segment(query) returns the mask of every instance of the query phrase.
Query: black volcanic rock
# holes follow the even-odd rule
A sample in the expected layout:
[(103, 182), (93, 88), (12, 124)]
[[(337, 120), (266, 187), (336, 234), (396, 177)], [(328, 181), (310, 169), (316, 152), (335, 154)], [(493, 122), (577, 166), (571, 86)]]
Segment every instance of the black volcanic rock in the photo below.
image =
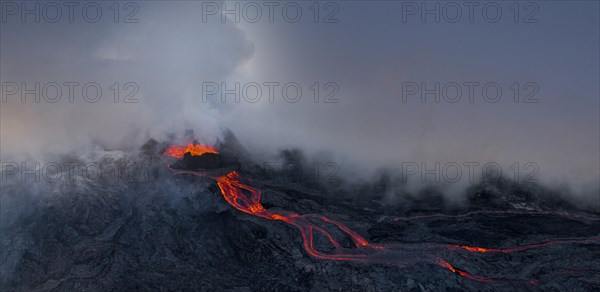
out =
[(225, 165), (222, 155), (218, 154), (210, 153), (205, 153), (199, 156), (194, 156), (187, 152), (184, 157), (173, 164), (172, 167), (176, 169), (214, 169), (224, 167)]
[(250, 161), (252, 160), (248, 151), (237, 138), (231, 130), (225, 129), (223, 134), (223, 138), (217, 143), (217, 147), (220, 153), (223, 157), (225, 164), (232, 165), (239, 165), (241, 162)]
[(573, 204), (562, 198), (560, 194), (536, 184), (528, 183), (519, 183), (506, 179), (500, 179), (492, 182), (482, 182), (477, 185), (472, 186), (467, 192), (467, 197), (471, 206), (486, 208), (509, 209), (538, 210), (575, 210), (577, 209)]
[[(22, 183), (21, 176), (8, 176), (1, 185), (0, 232), (0, 291), (315, 291), (596, 291), (600, 284), (600, 245), (596, 242), (576, 243), (538, 248), (509, 254), (501, 253), (471, 254), (461, 250), (447, 258), (454, 266), (475, 275), (499, 277), (498, 281), (485, 283), (462, 277), (455, 272), (430, 264), (416, 264), (408, 268), (374, 263), (320, 260), (306, 253), (298, 230), (290, 225), (240, 212), (226, 202), (212, 179), (183, 174), (175, 175), (162, 163), (141, 163), (148, 161), (148, 155), (113, 155), (106, 154), (107, 173), (127, 173), (132, 163), (116, 163), (122, 159), (141, 166), (140, 172), (157, 174), (145, 179), (132, 181), (122, 176), (99, 178), (84, 176), (85, 165), (73, 171), (74, 179), (57, 182)], [(600, 235), (600, 214), (576, 212), (582, 216), (557, 216), (550, 214), (507, 213), (501, 216), (475, 212), (488, 209), (503, 210), (534, 206), (560, 211), (561, 202), (548, 199), (545, 190), (511, 184), (488, 184), (476, 186), (468, 197), (473, 214), (468, 216), (445, 215), (407, 219), (402, 217), (415, 212), (436, 215), (443, 204), (438, 195), (421, 196), (416, 204), (406, 199), (407, 208), (401, 212), (389, 210), (386, 217), (382, 206), (341, 199), (350, 196), (342, 189), (327, 193), (301, 181), (292, 183), (269, 180), (252, 172), (245, 172), (249, 185), (263, 191), (261, 202), (266, 208), (305, 214), (320, 214), (342, 223), (369, 241), (382, 244), (409, 243), (450, 243), (502, 248), (566, 238), (588, 238)], [(187, 169), (219, 167), (242, 156), (244, 151), (229, 144), (221, 154), (187, 155), (176, 163)], [(400, 250), (402, 257), (392, 259), (401, 263), (406, 258), (429, 256), (420, 252), (407, 249)], [(317, 233), (315, 243), (319, 250), (330, 250), (327, 239)], [(331, 232), (345, 248), (351, 246), (341, 232)], [(359, 194), (379, 191), (365, 188)], [(527, 279), (543, 279), (534, 285)]]
[[(224, 129), (222, 138), (218, 140), (215, 146), (219, 153), (208, 153), (198, 156), (193, 156), (189, 153), (185, 153), (183, 158), (173, 164), (172, 167), (179, 169), (213, 169), (225, 167), (226, 168), (239, 168), (242, 161), (251, 161), (249, 153), (236, 137), (230, 129)], [(170, 145), (166, 143), (158, 143), (151, 138), (141, 148), (142, 152), (147, 153), (152, 152), (156, 153), (156, 149), (160, 149), (162, 154)], [(186, 130), (184, 134), (183, 140), (196, 144), (200, 144), (204, 142), (195, 139), (193, 130)], [(171, 140), (178, 140), (175, 135), (171, 135)]]
[(147, 142), (142, 145), (140, 149), (142, 153), (150, 155), (157, 154), (158, 152), (159, 144), (156, 140), (152, 139), (149, 139)]

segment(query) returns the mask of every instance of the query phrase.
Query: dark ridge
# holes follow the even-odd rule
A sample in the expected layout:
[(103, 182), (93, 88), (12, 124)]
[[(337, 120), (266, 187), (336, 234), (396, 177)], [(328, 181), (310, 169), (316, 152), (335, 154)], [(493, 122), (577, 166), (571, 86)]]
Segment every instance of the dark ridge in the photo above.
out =
[(224, 160), (222, 155), (211, 153), (205, 153), (199, 156), (193, 156), (189, 152), (185, 153), (183, 158), (172, 164), (172, 167), (176, 169), (215, 169), (220, 168), (225, 166)]
[(482, 182), (469, 188), (467, 192), (468, 201), (472, 207), (503, 209), (551, 210), (574, 210), (578, 208), (563, 198), (560, 194), (536, 184), (530, 183), (521, 183), (506, 179), (501, 179), (490, 182)]

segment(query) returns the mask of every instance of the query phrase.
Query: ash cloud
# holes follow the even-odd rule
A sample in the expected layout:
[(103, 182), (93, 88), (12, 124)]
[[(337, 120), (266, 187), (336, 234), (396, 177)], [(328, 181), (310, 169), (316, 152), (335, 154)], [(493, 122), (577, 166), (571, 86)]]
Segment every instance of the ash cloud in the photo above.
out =
[[(339, 24), (312, 23), (304, 20), (296, 24), (202, 22), (200, 3), (140, 3), (139, 23), (126, 24), (110, 22), (50, 25), (10, 22), (2, 24), (2, 81), (30, 82), (92, 81), (101, 84), (105, 98), (100, 102), (21, 103), (16, 96), (2, 104), (2, 160), (16, 154), (36, 155), (46, 152), (86, 152), (97, 147), (104, 149), (125, 149), (137, 147), (150, 138), (168, 141), (170, 133), (192, 129), (200, 141), (211, 144), (221, 138), (223, 127), (231, 128), (258, 161), (278, 161), (278, 150), (299, 147), (310, 160), (339, 165), (338, 175), (350, 181), (378, 181), (378, 170), (385, 169), (400, 178), (403, 163), (424, 163), (431, 167), (436, 163), (497, 162), (505, 172), (516, 162), (521, 166), (531, 161), (539, 167), (538, 181), (563, 193), (574, 193), (576, 201), (599, 203), (599, 154), (597, 74), (592, 65), (597, 63), (597, 44), (589, 40), (596, 31), (579, 29), (588, 25), (591, 17), (581, 17), (564, 24), (556, 7), (546, 7), (547, 19), (536, 26), (516, 26), (504, 23), (492, 27), (464, 24), (432, 27), (415, 23), (399, 23), (391, 8), (381, 16), (381, 10), (359, 4), (343, 5)], [(516, 81), (523, 82), (531, 80), (538, 81), (542, 103), (527, 105), (510, 103), (421, 103), (417, 101), (402, 102), (401, 82), (495, 81), (506, 88)], [(286, 102), (278, 95), (272, 104), (264, 98), (256, 103), (213, 100), (203, 102), (202, 82), (234, 82), (297, 82), (303, 87), (303, 99), (296, 103)], [(113, 103), (109, 87), (115, 82), (123, 84), (130, 81), (138, 83), (137, 103)], [(338, 103), (313, 102), (310, 87), (314, 82), (339, 84)], [(464, 179), (457, 183), (434, 185), (452, 197), (460, 197), (473, 182)], [(578, 30), (571, 43), (581, 47), (581, 54), (573, 54), (557, 34)], [(404, 192), (417, 193), (432, 186), (413, 178), (401, 187)], [(491, 37), (489, 29), (496, 30), (509, 39)], [(572, 10), (587, 15), (594, 10), (579, 7)], [(534, 41), (538, 50), (523, 49)], [(515, 44), (506, 49), (504, 40)], [(453, 43), (470, 44), (458, 48)]]
[[(275, 153), (280, 148), (301, 148), (309, 155), (330, 151), (335, 162), (354, 169), (352, 179), (369, 179), (378, 168), (401, 169), (403, 163), (424, 163), (431, 169), (435, 163), (498, 163), (507, 177), (515, 175), (510, 167), (518, 162), (520, 180), (533, 169), (524, 167), (528, 162), (537, 165), (536, 179), (541, 184), (577, 201), (600, 205), (600, 130), (598, 68), (597, 17), (585, 9), (597, 9), (597, 4), (568, 7), (570, 12), (587, 15), (581, 18), (570, 18), (555, 4), (544, 4), (544, 21), (532, 26), (501, 23), (490, 25), (465, 23), (453, 25), (413, 22), (404, 23), (396, 15), (399, 4), (387, 3), (380, 7), (350, 4), (342, 6), (344, 13), (338, 24), (301, 24), (274, 26), (266, 24), (246, 24), (242, 26), (255, 42), (256, 53), (244, 68), (240, 82), (293, 81), (303, 85), (303, 99), (297, 103), (283, 102), (280, 94), (274, 102), (228, 104), (232, 107), (222, 120), (254, 151)], [(502, 100), (495, 103), (484, 101), (480, 93), (473, 103), (468, 101), (465, 89), (461, 102), (434, 101), (435, 95), (429, 95), (426, 103), (418, 93), (403, 102), (402, 86), (404, 82), (424, 83), (431, 89), (435, 83), (494, 82), (503, 88)], [(539, 86), (538, 103), (515, 102), (510, 88), (516, 81), (522, 84), (532, 80)], [(336, 82), (340, 89), (336, 96), (338, 103), (314, 102), (309, 86), (317, 82), (322, 85), (330, 81)], [(436, 184), (451, 196), (463, 193), (472, 183)], [(430, 185), (413, 179), (410, 185), (412, 190), (426, 189)], [(565, 34), (571, 35), (569, 45), (561, 41)], [(279, 36), (278, 41), (271, 41), (274, 35)], [(595, 27), (588, 33), (582, 30)]]
[[(125, 149), (139, 146), (149, 138), (166, 139), (168, 133), (181, 133), (187, 129), (194, 129), (197, 136), (207, 143), (215, 143), (221, 132), (219, 123), (220, 111), (212, 105), (201, 103), (200, 83), (204, 80), (224, 80), (253, 55), (253, 45), (242, 30), (230, 23), (219, 24), (201, 23), (198, 2), (177, 6), (166, 3), (138, 3), (140, 9), (137, 15), (138, 23), (113, 23), (110, 14), (97, 23), (84, 22), (47, 24), (41, 23), (22, 23), (15, 16), (2, 25), (2, 81), (34, 88), (37, 82), (41, 88), (52, 82), (60, 85), (63, 97), (55, 103), (46, 101), (40, 93), (26, 95), (26, 103), (21, 101), (22, 86), (17, 94), (8, 94), (12, 88), (3, 88), (2, 121), (2, 151), (3, 159), (17, 154), (35, 154), (77, 151), (82, 152), (89, 151), (91, 145), (99, 145), (105, 149)], [(82, 87), (90, 83), (98, 84), (102, 92), (101, 98), (91, 102), (83, 98)], [(74, 90), (74, 102), (69, 101), (65, 82), (80, 82)], [(95, 97), (96, 89), (88, 89), (88, 95)], [(119, 84), (119, 94), (115, 93), (115, 82)], [(49, 88), (50, 95), (55, 95), (55, 88)], [(136, 93), (128, 99), (128, 94)], [(120, 100), (115, 102), (115, 94)]]

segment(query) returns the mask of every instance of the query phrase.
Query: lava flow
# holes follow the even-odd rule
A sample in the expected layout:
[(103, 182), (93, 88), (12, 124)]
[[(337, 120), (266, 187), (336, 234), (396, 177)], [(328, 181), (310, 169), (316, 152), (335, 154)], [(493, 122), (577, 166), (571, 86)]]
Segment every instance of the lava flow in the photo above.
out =
[[(272, 220), (277, 220), (285, 222), (298, 228), (302, 234), (304, 247), (308, 253), (317, 258), (333, 260), (356, 260), (360, 261), (366, 259), (368, 252), (382, 250), (385, 248), (370, 243), (362, 237), (342, 224), (325, 216), (315, 215), (301, 215), (294, 213), (276, 213), (265, 209), (260, 202), (262, 194), (260, 190), (241, 183), (241, 179), (238, 171), (233, 171), (228, 174), (217, 178), (216, 181), (226, 201), (235, 208), (243, 212)], [(348, 249), (343, 247), (328, 231), (307, 219), (314, 218), (336, 226), (350, 237), (356, 248), (360, 249), (361, 253), (357, 253), (355, 249)], [(324, 253), (316, 250), (313, 243), (314, 235), (314, 230), (326, 236), (335, 249), (336, 253)], [(247, 196), (244, 191), (249, 194)]]
[[(433, 243), (429, 244), (393, 244), (379, 245), (371, 243), (364, 238), (341, 223), (324, 216), (315, 214), (300, 214), (284, 211), (275, 212), (266, 209), (261, 203), (262, 192), (258, 189), (244, 184), (240, 173), (234, 170), (223, 176), (212, 176), (205, 172), (192, 170), (178, 170), (168, 167), (177, 174), (188, 174), (215, 179), (223, 197), (229, 204), (239, 211), (252, 215), (272, 220), (282, 221), (295, 227), (300, 231), (304, 248), (308, 254), (318, 259), (383, 263), (408, 266), (419, 262), (432, 264), (440, 266), (462, 277), (481, 282), (495, 282), (498, 278), (477, 276), (455, 267), (442, 258), (450, 255), (458, 250), (462, 250), (472, 253), (507, 253), (518, 252), (534, 248), (540, 248), (560, 244), (590, 243), (600, 241), (600, 236), (586, 239), (575, 239), (557, 240), (541, 243), (501, 249), (462, 245)], [(205, 153), (219, 153), (214, 147), (201, 144), (195, 145), (190, 144), (186, 147), (180, 146), (171, 146), (165, 151), (164, 155), (180, 159), (188, 152), (195, 156)], [(321, 226), (327, 223), (335, 226), (345, 234), (353, 242), (354, 248), (343, 247), (328, 230)], [(314, 243), (316, 231), (326, 237), (333, 247), (333, 252), (323, 252), (316, 249)], [(407, 258), (405, 251), (409, 249), (419, 249), (418, 257), (412, 258)], [(511, 281), (519, 281), (531, 284), (537, 284), (537, 280), (516, 279)]]
[(543, 247), (560, 244), (575, 243), (591, 243), (596, 241), (600, 241), (600, 237), (592, 237), (594, 238), (582, 239), (575, 239), (569, 240), (567, 239), (550, 241), (542, 243), (536, 244), (532, 244), (514, 247), (501, 249), (491, 248), (487, 248), (471, 246), (461, 245), (449, 245), (449, 249), (463, 249), (470, 252), (477, 253), (509, 253), (522, 251), (530, 249)]
[(205, 153), (209, 153), (218, 154), (218, 151), (213, 147), (208, 145), (200, 144), (188, 144), (187, 146), (183, 146), (173, 145), (167, 148), (163, 155), (170, 156), (181, 160), (188, 151), (192, 156), (199, 156)]
[(494, 282), (494, 280), (490, 278), (482, 277), (473, 275), (460, 269), (456, 268), (444, 260), (442, 259), (438, 259), (435, 263), (439, 265), (446, 268), (454, 273), (455, 273), (463, 277), (481, 282)]

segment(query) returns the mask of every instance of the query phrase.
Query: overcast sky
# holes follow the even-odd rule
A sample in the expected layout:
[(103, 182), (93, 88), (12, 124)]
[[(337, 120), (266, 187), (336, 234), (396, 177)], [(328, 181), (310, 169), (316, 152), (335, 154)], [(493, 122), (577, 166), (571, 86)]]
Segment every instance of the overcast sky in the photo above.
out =
[[(269, 6), (257, 1), (263, 16), (256, 20), (256, 7), (240, 1), (240, 21), (235, 21), (236, 14), (227, 15), (228, 21), (222, 22), (219, 2), (136, 2), (134, 6), (119, 5), (119, 15), (107, 4), (99, 5), (103, 16), (95, 23), (89, 6), (85, 19), (81, 14), (85, 2), (74, 8), (74, 22), (68, 21), (66, 7), (57, 23), (49, 23), (54, 7), (42, 8), (39, 24), (29, 15), (22, 21), (20, 6), (3, 6), (0, 43), (3, 101), (1, 105), (1, 138), (3, 158), (18, 152), (60, 151), (84, 146), (93, 141), (114, 148), (139, 144), (149, 137), (164, 138), (166, 133), (192, 128), (209, 143), (214, 143), (223, 127), (231, 128), (251, 150), (265, 154), (286, 147), (299, 147), (309, 152), (330, 151), (339, 159), (372, 168), (397, 165), (403, 162), (498, 162), (504, 167), (532, 162), (539, 166), (539, 178), (546, 183), (564, 183), (597, 195), (600, 163), (600, 117), (599, 3), (595, 1), (550, 1), (514, 6), (514, 2), (474, 2), (472, 22), (465, 2), (457, 2), (462, 17), (457, 18), (456, 7), (429, 0), (427, 8), (405, 1), (363, 1), (319, 3), (309, 2), (278, 2), (269, 21)], [(66, 100), (67, 87), (61, 86), (63, 97), (58, 103), (22, 101), (6, 83), (29, 85), (80, 81), (73, 104)], [(407, 96), (407, 89), (434, 88), (436, 83), (448, 88), (448, 96), (456, 96), (456, 83), (463, 92), (457, 103), (442, 98), (438, 103), (432, 93), (423, 103), (419, 92)], [(229, 88), (248, 88), (238, 104), (230, 94), (224, 104), (213, 87), (205, 86), (223, 82)], [(81, 99), (81, 87), (93, 81), (102, 87), (102, 99), (97, 104)], [(503, 90), (498, 102), (487, 101), (481, 93), (485, 83), (495, 85), (487, 91), (492, 100), (497, 85)], [(440, 3), (440, 22), (432, 14), (420, 15), (421, 9), (434, 7)], [(257, 103), (243, 98), (253, 95), (257, 82), (263, 94)], [(119, 102), (114, 102), (111, 86), (117, 81), (120, 87)], [(471, 103), (465, 83), (478, 83)], [(122, 98), (135, 90), (136, 103), (124, 103)], [(265, 82), (276, 85), (271, 103)], [(290, 103), (298, 86), (303, 92), (298, 101)], [(315, 81), (319, 86), (319, 101), (314, 102)], [(515, 83), (519, 89), (520, 99), (515, 103)], [(287, 83), (288, 101), (281, 92)], [(294, 23), (298, 6), (303, 13)], [(134, 87), (123, 88), (127, 82), (136, 82)]]

